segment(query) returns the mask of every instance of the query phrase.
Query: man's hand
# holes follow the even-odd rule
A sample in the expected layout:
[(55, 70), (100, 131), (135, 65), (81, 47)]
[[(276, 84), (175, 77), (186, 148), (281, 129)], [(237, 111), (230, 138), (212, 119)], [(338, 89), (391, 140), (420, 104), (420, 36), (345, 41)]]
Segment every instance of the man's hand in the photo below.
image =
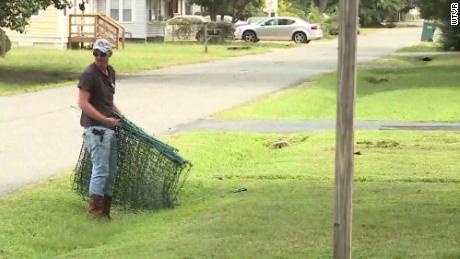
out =
[(120, 120), (115, 118), (109, 117), (108, 117), (104, 120), (104, 124), (105, 124), (110, 127), (120, 126), (121, 124)]

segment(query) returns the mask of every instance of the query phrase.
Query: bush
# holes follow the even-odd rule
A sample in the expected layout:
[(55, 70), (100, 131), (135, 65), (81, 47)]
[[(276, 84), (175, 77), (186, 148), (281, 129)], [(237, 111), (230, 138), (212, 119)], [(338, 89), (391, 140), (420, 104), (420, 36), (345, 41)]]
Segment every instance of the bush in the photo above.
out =
[(445, 22), (439, 26), (441, 28), (442, 34), (441, 42), (443, 49), (453, 51), (459, 51), (460, 49), (460, 26), (450, 26), (450, 22)]
[[(224, 22), (211, 22), (209, 23), (208, 24), (208, 36), (212, 36), (211, 37), (208, 42), (213, 43), (222, 43), (226, 41), (224, 40), (233, 40), (234, 34), (234, 28), (232, 23)], [(196, 39), (201, 42), (204, 42), (204, 26), (202, 26), (198, 32), (196, 36)]]
[(326, 35), (337, 35), (339, 34), (339, 30), (338, 17), (337, 12), (332, 12), (334, 13), (330, 13), (322, 25), (323, 33)]
[[(0, 35), (2, 35), (6, 38), (4, 39), (6, 40), (0, 39), (0, 56), (2, 53), (5, 54), (11, 49), (11, 42), (9, 38), (4, 32), (0, 30), (1, 31)], [(5, 43), (5, 46), (3, 46), (2, 42), (6, 42)]]
[(320, 24), (323, 31), (324, 35), (338, 35), (339, 33), (338, 18), (337, 11), (335, 8), (330, 10), (330, 11), (323, 14), (320, 12), (319, 8), (315, 6), (311, 6), (308, 10), (307, 20), (312, 23), (316, 23)]
[(326, 19), (324, 15), (320, 12), (319, 8), (315, 6), (312, 6), (308, 9), (307, 20), (312, 23), (316, 23), (323, 24), (323, 23)]

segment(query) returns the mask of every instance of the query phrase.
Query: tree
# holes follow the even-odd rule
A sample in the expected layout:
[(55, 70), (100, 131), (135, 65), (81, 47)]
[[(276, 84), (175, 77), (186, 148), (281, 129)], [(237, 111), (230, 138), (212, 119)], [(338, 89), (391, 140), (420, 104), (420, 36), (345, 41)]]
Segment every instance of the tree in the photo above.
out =
[(301, 10), (302, 10), (306, 15), (308, 11), (313, 5), (317, 7), (321, 13), (325, 12), (329, 9), (338, 5), (339, 0), (292, 0), (292, 7)]
[(21, 32), (25, 31), (25, 26), (28, 25), (28, 19), (36, 12), (41, 9), (45, 9), (52, 5), (59, 9), (62, 9), (68, 6), (70, 6), (70, 2), (67, 0), (0, 0), (0, 27), (7, 28)]
[[(192, 2), (201, 6), (204, 7), (210, 16), (212, 21), (216, 21), (217, 13), (219, 11), (226, 10), (228, 5), (228, 1), (224, 0), (192, 0)], [(219, 13), (222, 14), (224, 13)]]
[(439, 0), (435, 1), (421, 0), (417, 0), (416, 2), (417, 6), (419, 6), (421, 14), (422, 17), (428, 19), (435, 19), (448, 20), (450, 16), (450, 9), (451, 3), (457, 2), (459, 1), (453, 0)]
[(460, 26), (451, 26), (450, 21), (451, 17), (450, 8), (452, 3), (458, 3), (458, 0), (439, 0), (435, 1), (429, 0), (417, 0), (416, 4), (420, 7), (421, 16), (426, 19), (431, 19), (439, 21), (439, 26), (442, 32), (442, 36), (441, 41), (443, 48), (447, 50), (460, 50)]
[(232, 15), (234, 22), (238, 19), (243, 19), (252, 15), (252, 13), (259, 11), (257, 10), (262, 4), (263, 0), (192, 0), (192, 2), (201, 6), (205, 8), (210, 16), (212, 21), (216, 21), (217, 15)]
[(413, 8), (413, 0), (360, 0), (360, 13), (359, 13), (361, 24), (364, 26), (378, 26), (386, 20), (394, 21), (397, 20), (398, 14), (404, 10), (410, 9), (411, 5)]
[(328, 4), (328, 0), (316, 0), (314, 1), (317, 6), (322, 13), (326, 11), (325, 10), (327, 9)]
[(291, 0), (279, 0), (278, 5), (279, 15), (284, 16), (305, 16), (306, 12), (304, 10), (298, 9), (295, 3), (295, 1)]
[(258, 11), (257, 9), (261, 7), (262, 3), (262, 0), (229, 0), (228, 2), (232, 17), (233, 17), (234, 22), (239, 19), (239, 20), (243, 20), (251, 16), (256, 12)]

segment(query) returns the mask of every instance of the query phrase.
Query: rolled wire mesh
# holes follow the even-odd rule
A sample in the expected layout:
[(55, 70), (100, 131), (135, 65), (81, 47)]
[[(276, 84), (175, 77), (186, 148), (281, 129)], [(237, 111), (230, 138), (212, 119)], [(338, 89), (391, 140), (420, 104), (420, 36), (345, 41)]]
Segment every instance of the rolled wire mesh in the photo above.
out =
[[(183, 185), (191, 168), (191, 163), (183, 158), (178, 154), (178, 150), (170, 146), (151, 136), (124, 117), (120, 116), (122, 122), (121, 126), (115, 128), (118, 150), (117, 173), (114, 178), (113, 187), (113, 202), (124, 207), (131, 209), (156, 209), (175, 206), (177, 200), (177, 196)], [(75, 170), (73, 189), (84, 198), (87, 198), (89, 194), (89, 184), (91, 176), (92, 164), (90, 154), (83, 143)]]

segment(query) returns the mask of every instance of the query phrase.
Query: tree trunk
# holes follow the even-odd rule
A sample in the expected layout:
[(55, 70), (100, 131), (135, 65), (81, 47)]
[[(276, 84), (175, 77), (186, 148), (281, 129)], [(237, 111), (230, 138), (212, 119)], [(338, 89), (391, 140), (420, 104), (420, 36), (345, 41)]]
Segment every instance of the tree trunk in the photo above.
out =
[(212, 21), (216, 21), (217, 14), (216, 10), (216, 6), (210, 6), (209, 9), (210, 17)]
[(315, 0), (313, 1), (316, 6), (317, 6), (321, 13), (324, 13), (327, 8), (328, 0)]

